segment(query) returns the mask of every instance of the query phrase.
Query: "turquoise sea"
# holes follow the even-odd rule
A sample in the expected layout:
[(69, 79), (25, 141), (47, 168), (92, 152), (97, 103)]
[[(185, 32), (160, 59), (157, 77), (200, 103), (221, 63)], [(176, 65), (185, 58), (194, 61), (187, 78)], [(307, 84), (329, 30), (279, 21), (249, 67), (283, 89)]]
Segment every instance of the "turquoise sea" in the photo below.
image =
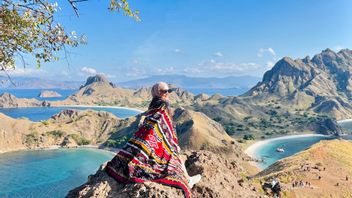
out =
[[(65, 99), (70, 95), (76, 92), (78, 90), (60, 89), (0, 89), (0, 95), (5, 92), (9, 93), (16, 96), (18, 98), (35, 98), (35, 99), (44, 101), (45, 100), (51, 101), (56, 100), (61, 100)], [(53, 91), (55, 91), (61, 95), (62, 97), (43, 98), (38, 97), (39, 93), (44, 90)]]
[[(77, 109), (81, 110), (90, 109), (100, 111), (98, 110), (110, 112), (120, 118), (125, 118), (133, 116), (138, 114), (139, 112), (135, 110), (129, 109), (118, 108), (100, 107), (30, 107), (28, 108), (0, 108), (0, 113), (4, 113), (4, 114), (14, 118), (28, 118), (29, 120), (36, 121), (46, 120), (55, 114), (60, 112), (65, 109)], [(12, 94), (19, 98), (35, 98), (39, 100), (62, 100), (66, 98), (70, 95), (76, 92), (77, 90), (50, 89), (0, 89), (0, 95), (5, 92), (11, 93)], [(55, 91), (62, 95), (62, 97), (54, 98), (41, 98), (37, 97), (42, 90), (46, 90)]]
[(0, 156), (0, 197), (18, 198), (19, 197), (44, 198), (64, 198), (68, 191), (86, 182), (88, 175), (95, 173), (96, 171), (102, 163), (111, 159), (115, 155), (112, 153), (96, 149), (85, 149), (63, 149), (51, 150), (29, 151), (21, 151), (2, 154)]
[[(95, 173), (98, 168), (102, 163), (111, 159), (115, 154), (97, 149), (58, 149), (56, 150), (22, 151), (0, 154), (0, 198), (5, 197), (14, 197), (53, 198), (58, 198), (65, 197), (68, 191), (86, 182), (88, 175)], [(139, 111), (121, 108), (97, 107), (37, 107), (33, 108), (0, 108), (0, 112), (12, 117), (17, 118), (25, 117), (33, 121), (45, 120), (49, 118), (53, 115), (65, 109), (78, 109), (82, 110), (87, 109), (100, 110), (110, 112), (120, 118), (124, 118), (136, 115)], [(41, 90), (4, 90), (20, 98), (34, 98)], [(60, 93), (63, 97), (58, 99), (63, 99), (74, 92), (73, 90), (54, 90)]]
[(76, 109), (81, 110), (90, 109), (100, 111), (105, 111), (110, 112), (116, 116), (120, 118), (125, 118), (133, 116), (138, 114), (140, 112), (135, 110), (129, 109), (120, 108), (98, 107), (31, 107), (29, 108), (0, 108), (0, 113), (4, 113), (4, 114), (14, 118), (28, 118), (29, 120), (36, 121), (46, 120), (48, 119), (55, 114), (59, 113), (60, 112), (65, 109)]
[[(260, 168), (265, 168), (271, 165), (277, 161), (281, 159), (295, 154), (301, 151), (322, 140), (329, 140), (336, 139), (336, 136), (311, 136), (309, 137), (304, 137), (284, 138), (280, 138), (276, 139), (268, 140), (270, 142), (261, 145), (256, 148), (254, 154), (256, 158), (264, 161), (257, 163)], [(284, 152), (277, 152), (276, 148), (284, 148)], [(346, 136), (342, 138), (351, 140), (352, 138), (351, 136)]]

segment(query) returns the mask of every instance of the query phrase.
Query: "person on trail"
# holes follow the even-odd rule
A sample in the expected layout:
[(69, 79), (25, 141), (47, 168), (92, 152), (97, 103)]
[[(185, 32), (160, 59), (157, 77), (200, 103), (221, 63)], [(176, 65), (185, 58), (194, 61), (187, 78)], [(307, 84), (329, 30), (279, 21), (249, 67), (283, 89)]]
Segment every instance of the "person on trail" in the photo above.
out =
[(152, 100), (147, 111), (144, 113), (145, 117), (143, 123), (123, 147), (118, 151), (116, 155), (107, 165), (105, 169), (109, 175), (119, 182), (126, 183), (150, 181), (182, 189), (186, 198), (192, 197), (190, 191), (194, 184), (200, 181), (201, 175), (190, 177), (187, 172), (183, 162), (179, 157), (180, 149), (178, 140), (172, 117), (172, 112), (170, 108), (169, 97), (169, 93), (173, 91), (165, 82), (158, 82), (151, 88)]

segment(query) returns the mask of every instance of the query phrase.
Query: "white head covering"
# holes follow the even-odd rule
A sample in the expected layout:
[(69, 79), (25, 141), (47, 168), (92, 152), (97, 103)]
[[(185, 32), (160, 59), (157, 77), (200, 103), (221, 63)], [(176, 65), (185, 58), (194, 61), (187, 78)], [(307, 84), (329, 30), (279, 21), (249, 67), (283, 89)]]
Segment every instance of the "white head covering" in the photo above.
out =
[(154, 84), (151, 90), (151, 92), (153, 99), (154, 97), (158, 97), (162, 96), (160, 94), (160, 90), (169, 90), (169, 87), (167, 83), (163, 82), (159, 82), (155, 84)]

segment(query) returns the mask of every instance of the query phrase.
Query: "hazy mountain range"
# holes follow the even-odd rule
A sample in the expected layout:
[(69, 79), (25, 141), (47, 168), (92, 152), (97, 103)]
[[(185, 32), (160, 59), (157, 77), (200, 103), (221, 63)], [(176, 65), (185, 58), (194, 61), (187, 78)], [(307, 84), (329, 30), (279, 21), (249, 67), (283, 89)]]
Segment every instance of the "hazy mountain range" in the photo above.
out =
[(155, 82), (164, 81), (177, 86), (185, 89), (190, 88), (212, 88), (223, 89), (234, 88), (239, 89), (244, 88), (248, 89), (252, 87), (262, 79), (258, 77), (248, 76), (231, 76), (222, 78), (212, 77), (191, 77), (183, 75), (156, 75), (152, 76), (146, 78), (117, 83), (120, 86), (127, 88), (139, 88), (153, 85)]
[[(244, 93), (260, 81), (260, 77), (246, 76), (231, 76), (222, 78), (212, 77), (193, 77), (182, 75), (157, 75), (140, 79), (127, 81), (123, 82), (113, 83), (120, 87), (132, 89), (138, 89), (144, 87), (148, 87), (154, 84), (155, 82), (164, 81), (182, 88), (187, 90), (195, 94), (203, 93), (210, 94), (219, 93), (223, 95), (239, 95)], [(85, 83), (82, 81), (63, 81), (49, 80), (31, 77), (13, 77), (12, 80), (15, 85), (12, 84), (7, 77), (0, 77), (0, 89), (77, 89)]]
[(83, 83), (83, 81), (63, 81), (51, 80), (43, 79), (32, 77), (11, 77), (11, 79), (13, 83), (6, 77), (1, 75), (0, 80), (0, 89), (78, 89)]

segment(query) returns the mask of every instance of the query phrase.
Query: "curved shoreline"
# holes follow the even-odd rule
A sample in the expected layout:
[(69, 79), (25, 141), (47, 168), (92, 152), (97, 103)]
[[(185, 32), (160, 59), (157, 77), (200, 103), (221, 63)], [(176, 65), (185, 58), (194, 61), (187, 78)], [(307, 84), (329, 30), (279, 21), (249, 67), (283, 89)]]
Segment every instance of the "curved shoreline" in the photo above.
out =
[(51, 145), (51, 146), (32, 148), (22, 148), (14, 150), (4, 151), (6, 152), (0, 152), (0, 156), (2, 154), (7, 154), (12, 152), (31, 151), (40, 151), (51, 150), (70, 149), (81, 149), (79, 148), (88, 149), (94, 149), (110, 153), (111, 154), (116, 155), (116, 154), (119, 149), (117, 148), (110, 147), (106, 147), (99, 145), (79, 145), (72, 147), (65, 147), (57, 145)]
[[(248, 147), (248, 148), (244, 150), (244, 153), (248, 155), (250, 157), (254, 159), (256, 159), (258, 158), (257, 153), (258, 149), (259, 149), (263, 146), (277, 140), (281, 140), (298, 138), (303, 137), (317, 137), (315, 136), (322, 137), (327, 137), (330, 135), (314, 134), (302, 134), (298, 135), (291, 135), (279, 137), (263, 140), (256, 142)], [(253, 162), (251, 164), (261, 169), (260, 170), (264, 169), (262, 168), (258, 165), (258, 162)]]
[(58, 105), (56, 106), (51, 106), (54, 107), (75, 107), (90, 108), (90, 107), (93, 108), (109, 108), (116, 109), (131, 110), (136, 111), (140, 113), (145, 112), (139, 109), (127, 107), (111, 106), (106, 106), (90, 105)]
[(352, 122), (352, 119), (345, 119), (337, 121), (337, 123), (343, 123), (348, 122)]

